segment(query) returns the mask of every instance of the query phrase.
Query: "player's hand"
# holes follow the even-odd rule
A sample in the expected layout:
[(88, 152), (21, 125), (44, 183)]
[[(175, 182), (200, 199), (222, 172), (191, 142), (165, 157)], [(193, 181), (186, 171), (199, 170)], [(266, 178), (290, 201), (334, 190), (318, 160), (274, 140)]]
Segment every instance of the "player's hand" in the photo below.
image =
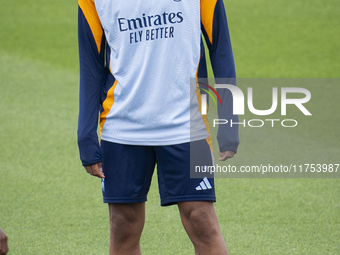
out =
[(90, 174), (97, 177), (101, 178), (105, 178), (102, 167), (102, 162), (98, 162), (100, 163), (97, 163), (93, 165), (89, 166), (85, 166), (86, 171)]
[(8, 250), (7, 240), (7, 236), (5, 234), (1, 229), (0, 227), (0, 255), (4, 255), (7, 254)]
[(228, 151), (220, 152), (220, 151), (218, 152), (220, 156), (219, 160), (222, 161), (224, 161), (228, 159), (233, 157), (235, 154), (235, 152), (233, 151)]

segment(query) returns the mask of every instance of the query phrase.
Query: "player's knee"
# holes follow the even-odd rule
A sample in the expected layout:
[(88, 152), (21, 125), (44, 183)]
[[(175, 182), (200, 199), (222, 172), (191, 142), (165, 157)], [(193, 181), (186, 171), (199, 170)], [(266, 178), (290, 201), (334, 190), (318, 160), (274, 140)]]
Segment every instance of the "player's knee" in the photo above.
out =
[(199, 210), (193, 210), (191, 214), (189, 219), (191, 227), (192, 227), (196, 237), (201, 241), (206, 242), (210, 242), (211, 239), (216, 237), (215, 236), (218, 232), (214, 222), (211, 217), (207, 212)]
[(186, 221), (187, 221), (192, 233), (194, 234), (196, 238), (200, 240), (202, 242), (208, 243), (218, 235), (218, 226), (214, 216), (208, 211), (210, 210), (204, 210), (204, 208), (196, 207), (195, 207), (188, 210), (186, 211), (184, 216)]
[(142, 213), (132, 205), (124, 205), (119, 208), (115, 208), (110, 210), (110, 217), (111, 231), (121, 236), (140, 235), (144, 225), (144, 214)]

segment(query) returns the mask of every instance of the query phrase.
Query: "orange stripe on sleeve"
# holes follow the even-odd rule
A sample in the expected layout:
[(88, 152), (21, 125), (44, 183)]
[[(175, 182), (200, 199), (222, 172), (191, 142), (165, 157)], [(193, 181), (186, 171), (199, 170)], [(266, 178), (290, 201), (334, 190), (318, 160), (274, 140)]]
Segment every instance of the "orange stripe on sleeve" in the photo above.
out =
[(117, 81), (116, 79), (113, 85), (109, 90), (107, 93), (107, 96), (103, 103), (103, 111), (100, 115), (100, 133), (102, 133), (102, 130), (104, 125), (106, 121), (106, 118), (110, 111), (113, 105), (114, 101), (114, 91), (116, 87), (117, 83)]
[[(201, 111), (202, 107), (201, 93), (199, 89), (196, 89), (196, 94), (199, 106), (199, 112), (201, 113), (203, 121), (206, 127), (207, 133), (208, 131), (209, 136), (206, 140), (211, 150), (212, 151), (213, 151), (213, 147), (210, 130), (209, 123), (207, 116), (208, 115), (202, 115)], [(199, 61), (196, 72), (196, 76), (195, 78), (197, 83), (198, 79), (198, 72), (199, 64), (201, 59), (201, 55), (200, 53), (199, 60)], [(207, 103), (207, 113), (208, 111), (208, 107), (209, 107)]]
[(90, 27), (96, 43), (98, 49), (98, 53), (100, 53), (101, 47), (101, 43), (103, 34), (103, 30), (95, 7), (94, 0), (78, 0), (78, 4), (82, 11)]
[(204, 27), (207, 33), (211, 44), (214, 42), (212, 42), (213, 34), (213, 22), (214, 12), (217, 1), (218, 0), (201, 0), (201, 20)]
[[(206, 140), (207, 142), (210, 147), (211, 151), (213, 151), (213, 147), (212, 142), (210, 130), (209, 123), (207, 116), (208, 115), (202, 115), (202, 118), (204, 123), (206, 127), (206, 129), (209, 135), (208, 139), (207, 137)], [(202, 102), (201, 101), (201, 94), (199, 89), (196, 89), (196, 94), (198, 101), (199, 107), (199, 111), (201, 114), (201, 108), (202, 110), (201, 106)], [(207, 113), (208, 111), (208, 104), (207, 106)]]

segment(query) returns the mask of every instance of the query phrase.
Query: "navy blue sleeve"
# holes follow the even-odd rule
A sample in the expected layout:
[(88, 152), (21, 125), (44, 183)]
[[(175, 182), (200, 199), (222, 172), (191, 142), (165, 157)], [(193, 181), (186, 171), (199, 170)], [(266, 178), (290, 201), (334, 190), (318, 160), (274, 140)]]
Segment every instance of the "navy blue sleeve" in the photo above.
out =
[[(202, 26), (203, 34), (207, 43), (213, 72), (217, 83), (231, 84), (236, 86), (236, 75), (235, 66), (231, 43), (226, 14), (224, 6), (223, 0), (217, 0), (215, 6), (213, 16), (212, 31), (209, 39), (208, 31)], [(227, 89), (216, 89), (222, 101), (222, 105), (218, 104), (218, 114), (219, 118), (228, 120), (228, 124), (220, 125), (219, 124), (217, 136), (220, 151), (232, 151), (236, 152), (239, 144), (239, 140), (238, 125), (231, 126), (230, 123), (238, 122), (238, 116), (233, 114), (233, 100), (231, 92)]]
[[(92, 165), (101, 161), (102, 159), (97, 132), (99, 111), (100, 111), (102, 87), (105, 81), (105, 68), (104, 55), (105, 41), (103, 32), (99, 48), (94, 36), (94, 32), (91, 28), (86, 18), (84, 13), (87, 7), (82, 10), (81, 6), (79, 6), (78, 13), (78, 34), (79, 54), (80, 76), (79, 105), (78, 132), (77, 130), (78, 139), (78, 143), (81, 161), (84, 166)], [(85, 5), (84, 0), (81, 4)]]

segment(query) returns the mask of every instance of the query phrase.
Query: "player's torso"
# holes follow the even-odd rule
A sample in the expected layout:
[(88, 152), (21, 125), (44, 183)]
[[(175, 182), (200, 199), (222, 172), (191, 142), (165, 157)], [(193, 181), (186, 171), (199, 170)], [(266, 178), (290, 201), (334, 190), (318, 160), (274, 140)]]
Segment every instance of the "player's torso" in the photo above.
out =
[[(201, 32), (200, 25), (200, 0), (95, 0), (95, 4), (110, 50), (110, 69), (117, 82), (114, 92), (114, 102), (103, 128), (104, 137), (109, 136), (130, 138), (138, 131), (142, 140), (155, 141), (150, 144), (166, 143), (178, 134), (178, 142), (183, 141), (184, 133), (180, 134), (182, 129), (188, 134), (190, 123), (190, 79), (195, 77), (199, 61)], [(138, 136), (130, 140), (137, 141)], [(117, 122), (121, 128), (117, 127)]]

